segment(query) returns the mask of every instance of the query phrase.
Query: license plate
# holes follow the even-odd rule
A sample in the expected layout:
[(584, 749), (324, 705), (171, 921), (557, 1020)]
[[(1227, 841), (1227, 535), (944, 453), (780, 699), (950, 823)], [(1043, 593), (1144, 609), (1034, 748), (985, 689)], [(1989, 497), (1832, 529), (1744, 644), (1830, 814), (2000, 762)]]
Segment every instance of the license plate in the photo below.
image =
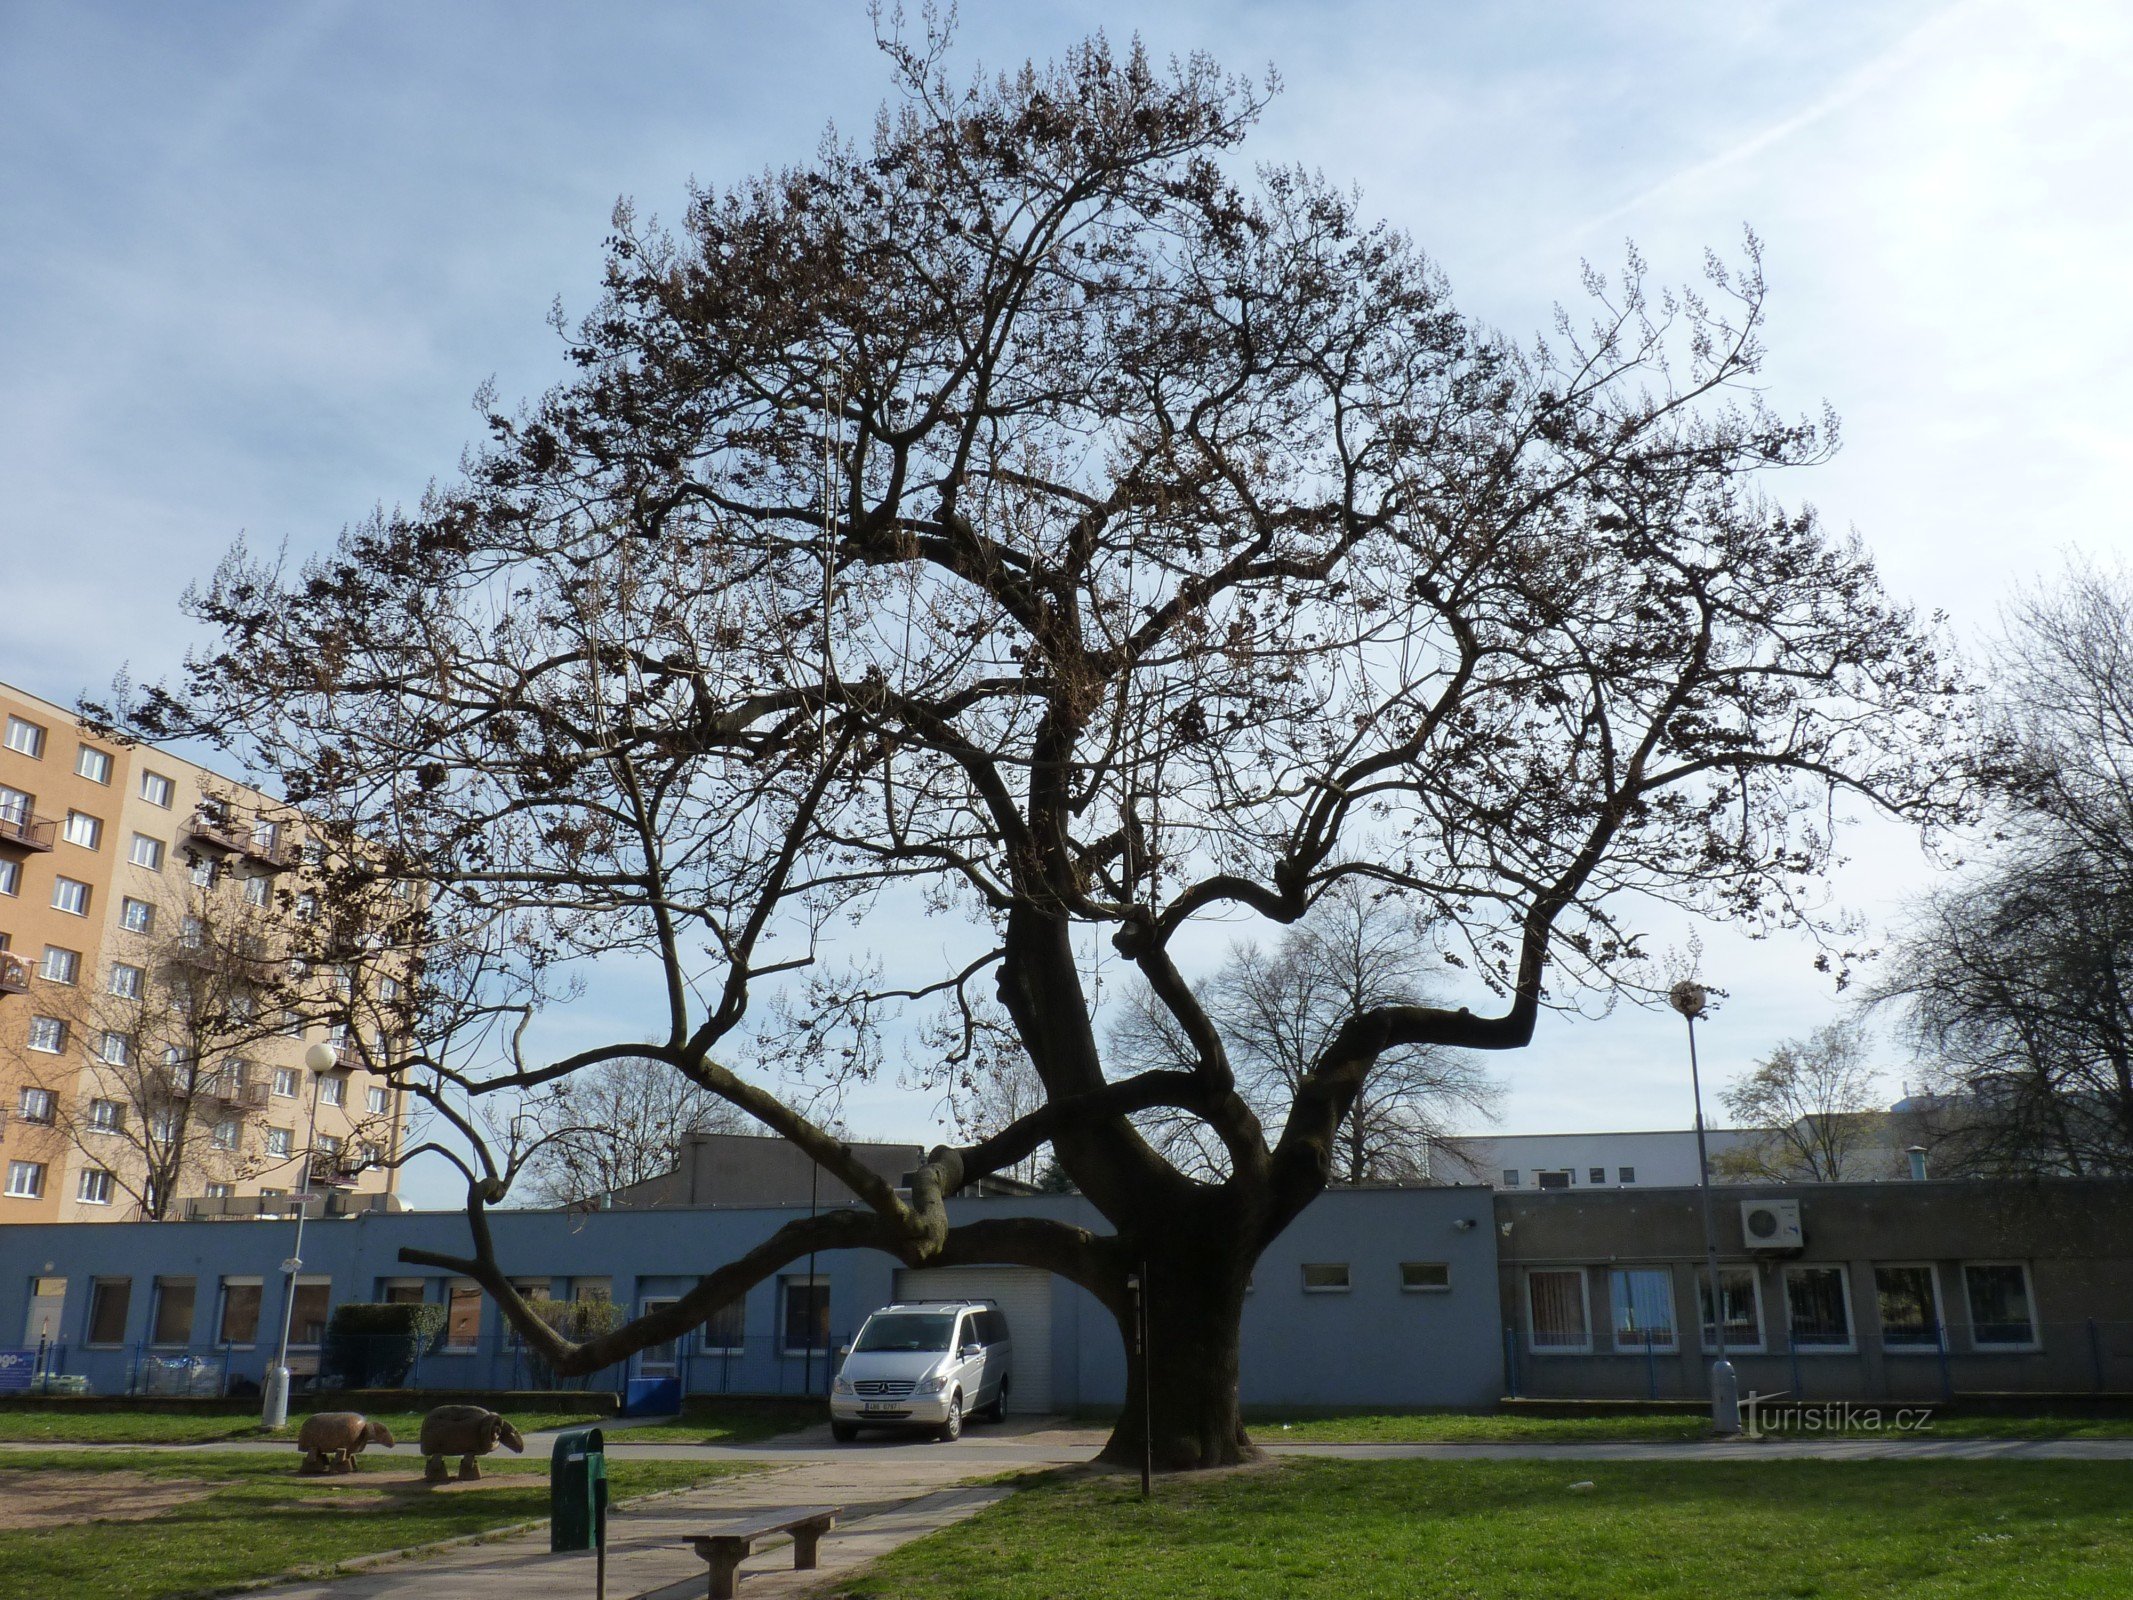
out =
[(870, 1401), (863, 1402), (861, 1408), (863, 1413), (876, 1413), (901, 1411), (907, 1408), (899, 1402)]

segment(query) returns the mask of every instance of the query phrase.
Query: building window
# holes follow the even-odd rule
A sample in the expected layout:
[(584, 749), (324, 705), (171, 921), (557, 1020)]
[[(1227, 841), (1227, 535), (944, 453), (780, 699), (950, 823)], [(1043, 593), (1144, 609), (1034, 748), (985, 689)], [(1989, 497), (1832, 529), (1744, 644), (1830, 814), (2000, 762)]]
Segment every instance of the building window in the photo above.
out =
[(1537, 1187), (1544, 1190), (1563, 1189), (1571, 1186), (1572, 1174), (1567, 1170), (1536, 1172), (1535, 1181)]
[(100, 847), (102, 821), (89, 814), (70, 809), (66, 814), (61, 829), (61, 837), (67, 842), (92, 850)]
[(1825, 1266), (1788, 1266), (1785, 1277), (1792, 1348), (1802, 1351), (1850, 1351), (1853, 1343), (1847, 1276), (1844, 1268)]
[(299, 1279), (295, 1287), (291, 1321), (291, 1345), (318, 1346), (322, 1341), (330, 1311), (330, 1279)]
[(824, 1278), (785, 1277), (780, 1280), (783, 1348), (787, 1353), (798, 1354), (811, 1350), (827, 1350), (830, 1342), (829, 1309), (829, 1284)]
[(225, 1151), (233, 1151), (238, 1148), (239, 1124), (236, 1120), (221, 1120), (214, 1125), (211, 1136), (211, 1143), (214, 1149)]
[(481, 1314), (481, 1293), (477, 1285), (463, 1281), (454, 1281), (449, 1288), (447, 1300), (447, 1317), (443, 1348), (452, 1351), (472, 1351), (477, 1349)]
[(1618, 1181), (1622, 1184), (1634, 1184), (1637, 1180), (1634, 1166), (1623, 1166), (1618, 1169)]
[(702, 1326), (701, 1352), (712, 1354), (741, 1354), (745, 1349), (745, 1294), (741, 1294), (717, 1308), (707, 1317)]
[(221, 1286), (221, 1313), (217, 1342), (224, 1345), (249, 1346), (256, 1342), (261, 1309), (263, 1285), (260, 1280), (249, 1278), (223, 1278)]
[(90, 899), (90, 885), (61, 875), (55, 879), (52, 901), (53, 908), (71, 915), (87, 916)]
[(145, 769), (141, 774), (140, 797), (152, 805), (167, 809), (172, 805), (174, 794), (174, 782), (168, 777)]
[(366, 1104), (369, 1114), (382, 1115), (388, 1113), (390, 1096), (388, 1089), (373, 1086), (366, 1091)]
[(78, 980), (81, 957), (79, 952), (55, 946), (46, 946), (41, 967), (41, 976), (48, 982), (72, 986)]
[(206, 1198), (213, 1199), (231, 1198), (234, 1194), (234, 1185), (228, 1182), (210, 1181), (204, 1185), (204, 1194)]
[(1303, 1290), (1308, 1293), (1346, 1293), (1351, 1287), (1349, 1262), (1332, 1263), (1304, 1263), (1301, 1268)]
[(115, 1347), (123, 1345), (130, 1302), (130, 1278), (98, 1278), (93, 1281), (89, 1314), (84, 1340), (86, 1345), (94, 1347)]
[(127, 931), (142, 934), (149, 934), (153, 932), (156, 908), (150, 903), (126, 896), (122, 901), (121, 926)]
[(100, 785), (108, 785), (112, 768), (111, 755), (86, 744), (79, 746), (75, 771), (77, 775)]
[(297, 895), (294, 905), (294, 913), (297, 920), (307, 922), (315, 920), (318, 914), (318, 897), (314, 892), (306, 891)]
[(145, 834), (135, 833), (132, 837), (129, 854), (131, 864), (153, 871), (160, 871), (163, 863), (165, 846), (162, 842)]
[(1670, 1271), (1657, 1268), (1614, 1269), (1610, 1275), (1614, 1344), (1619, 1351), (1639, 1353), (1649, 1350), (1670, 1352), (1677, 1348)]
[(188, 914), (181, 919), (180, 934), (180, 945), (188, 951), (199, 951), (207, 945), (205, 920), (198, 915)]
[(202, 855), (192, 860), (189, 870), (189, 881), (196, 888), (211, 889), (217, 881), (217, 863), (212, 859)]
[(34, 759), (41, 759), (45, 738), (45, 728), (15, 715), (7, 718), (5, 737), (6, 749)]
[(248, 905), (254, 907), (265, 907), (268, 902), (269, 879), (262, 875), (256, 875), (245, 879), (244, 899)]
[(2024, 1350), (2039, 1347), (2027, 1266), (2020, 1263), (1966, 1263), (1963, 1270), (1974, 1344), (1978, 1349)]
[(176, 1137), (177, 1122), (173, 1113), (166, 1109), (158, 1109), (149, 1116), (149, 1126), (152, 1141), (166, 1145)]
[(123, 963), (113, 963), (107, 978), (107, 992), (116, 997), (131, 999), (139, 999), (143, 992), (145, 972), (143, 968)]
[(291, 1154), (292, 1140), (292, 1129), (285, 1127), (269, 1127), (266, 1132), (265, 1147), (268, 1157), (285, 1158)]
[(123, 1131), (125, 1107), (120, 1103), (109, 1099), (97, 1098), (92, 1100), (90, 1105), (89, 1126), (92, 1131), (117, 1133)]
[(18, 896), (20, 891), (21, 872), (20, 863), (10, 859), (0, 859), (0, 895)]
[(0, 785), (0, 823), (7, 823), (19, 828), (26, 828), (34, 819), (34, 796), (26, 792)]
[(1606, 1181), (1606, 1173), (1604, 1167), (1591, 1167), (1588, 1172), (1588, 1181), (1594, 1185), (1604, 1185)]
[(1877, 1303), (1884, 1348), (1891, 1351), (1939, 1350), (1941, 1320), (1934, 1269), (1929, 1265), (1877, 1265), (1874, 1269)]
[(272, 1084), (272, 1092), (274, 1096), (282, 1098), (296, 1098), (299, 1092), (300, 1082), (298, 1069), (284, 1066), (274, 1069)]
[(1530, 1347), (1537, 1352), (1577, 1353), (1591, 1350), (1585, 1271), (1581, 1268), (1528, 1270), (1527, 1287)]
[(189, 1343), (193, 1327), (196, 1289), (194, 1278), (156, 1278), (154, 1288), (154, 1313), (152, 1319), (151, 1342), (157, 1345), (183, 1345)]
[(1400, 1263), (1401, 1286), (1404, 1292), (1421, 1293), (1448, 1292), (1450, 1288), (1449, 1275), (1449, 1263), (1440, 1261)]
[(86, 1204), (107, 1205), (112, 1201), (114, 1185), (113, 1175), (110, 1171), (98, 1168), (85, 1168), (78, 1175), (76, 1200)]
[(339, 1077), (327, 1076), (321, 1078), (319, 1085), (319, 1097), (322, 1104), (335, 1107), (345, 1106), (347, 1079)]
[(381, 1004), (391, 1004), (399, 998), (400, 989), (398, 981), (390, 977), (384, 977), (378, 981), (378, 998)]
[(1503, 1187), (1515, 1188), (1520, 1186), (1521, 1177), (1519, 1169), (1505, 1169), (1502, 1174)]
[(17, 1160), (9, 1162), (6, 1191), (6, 1197), (37, 1199), (43, 1197), (46, 1168), (44, 1163)]
[(50, 1125), (55, 1119), (55, 1102), (51, 1091), (40, 1087), (24, 1087), (20, 1092), (18, 1102), (18, 1116), (26, 1123)]
[(31, 1016), (27, 1039), (28, 1049), (42, 1053), (57, 1054), (64, 1050), (67, 1034), (67, 1024), (59, 1019), (43, 1016)]

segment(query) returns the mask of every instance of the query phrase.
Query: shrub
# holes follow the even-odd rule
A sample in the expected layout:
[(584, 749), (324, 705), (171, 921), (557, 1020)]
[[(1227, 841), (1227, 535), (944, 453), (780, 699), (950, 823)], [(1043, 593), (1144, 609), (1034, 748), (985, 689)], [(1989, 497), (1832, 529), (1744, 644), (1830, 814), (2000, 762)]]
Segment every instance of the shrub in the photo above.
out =
[[(564, 1338), (578, 1343), (614, 1331), (622, 1319), (620, 1309), (612, 1300), (602, 1297), (563, 1301), (537, 1297), (528, 1301), (529, 1306), (542, 1321)], [(560, 1384), (551, 1368), (529, 1346), (526, 1355), (534, 1387), (554, 1387)], [(587, 1375), (575, 1380), (579, 1386), (590, 1384), (591, 1376)]]
[(322, 1353), (322, 1371), (344, 1388), (388, 1387), (400, 1383), (421, 1353), (445, 1326), (446, 1308), (431, 1304), (349, 1302), (335, 1307), (329, 1321)]

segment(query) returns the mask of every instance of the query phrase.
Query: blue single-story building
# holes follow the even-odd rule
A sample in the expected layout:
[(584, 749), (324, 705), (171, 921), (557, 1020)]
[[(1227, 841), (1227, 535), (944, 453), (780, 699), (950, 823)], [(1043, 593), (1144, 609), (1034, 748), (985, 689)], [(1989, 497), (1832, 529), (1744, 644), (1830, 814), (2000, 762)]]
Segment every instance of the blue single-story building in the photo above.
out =
[[(0, 1347), (15, 1334), (52, 1370), (95, 1393), (249, 1391), (271, 1362), (285, 1308), (291, 1318), (292, 1369), (314, 1373), (330, 1307), (348, 1301), (418, 1300), (445, 1308), (445, 1327), (405, 1380), (426, 1389), (546, 1387), (546, 1379), (473, 1283), (398, 1260), (403, 1246), (464, 1254), (467, 1224), (459, 1212), (366, 1212), (307, 1223), (291, 1301), (283, 1265), (294, 1243), (290, 1221), (212, 1221), (14, 1226), (0, 1230)], [(1485, 1188), (1329, 1190), (1264, 1254), (1257, 1268), (1243, 1318), (1242, 1400), (1248, 1405), (1486, 1406), (1504, 1392), (1504, 1351), (1497, 1301), (1497, 1230)], [(906, 1269), (878, 1252), (832, 1252), (788, 1267), (673, 1345), (646, 1351), (590, 1384), (620, 1390), (626, 1377), (678, 1377), (684, 1393), (806, 1393), (826, 1390), (833, 1353), (872, 1309), (899, 1297), (988, 1296), (1005, 1310), (1018, 1349), (1011, 1408), (1042, 1413), (1118, 1403), (1124, 1391), (1124, 1356), (1112, 1317), (1085, 1291), (1033, 1268)], [(516, 1281), (558, 1300), (609, 1298), (631, 1315), (688, 1291), (702, 1274), (742, 1254), (807, 1208), (734, 1206), (621, 1211), (505, 1211), (491, 1214), (499, 1258)], [(1099, 1229), (1103, 1219), (1077, 1196), (1015, 1196), (951, 1201), (951, 1218), (1040, 1214)]]

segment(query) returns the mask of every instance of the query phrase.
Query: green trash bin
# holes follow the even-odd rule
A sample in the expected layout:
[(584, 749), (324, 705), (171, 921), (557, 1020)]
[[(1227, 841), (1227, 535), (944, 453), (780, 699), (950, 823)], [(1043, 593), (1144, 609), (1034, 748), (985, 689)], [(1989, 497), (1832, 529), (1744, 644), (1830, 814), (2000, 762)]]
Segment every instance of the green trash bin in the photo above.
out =
[(599, 1427), (564, 1431), (555, 1440), (551, 1460), (551, 1552), (604, 1549), (607, 1496), (607, 1482), (603, 1432)]

